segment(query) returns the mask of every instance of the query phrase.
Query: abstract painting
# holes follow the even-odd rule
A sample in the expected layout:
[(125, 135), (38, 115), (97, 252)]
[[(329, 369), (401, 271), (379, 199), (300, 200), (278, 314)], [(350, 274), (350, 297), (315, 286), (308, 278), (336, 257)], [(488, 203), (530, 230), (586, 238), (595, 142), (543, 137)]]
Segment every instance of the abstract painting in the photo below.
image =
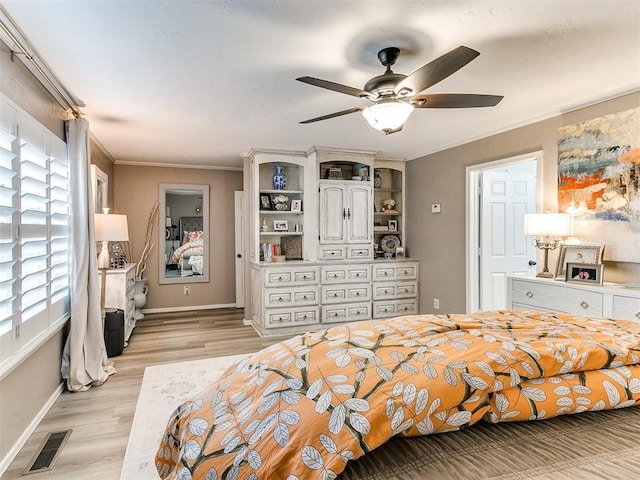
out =
[(604, 260), (640, 263), (640, 107), (571, 125), (558, 129), (558, 207), (560, 212), (571, 212), (575, 214), (574, 235), (581, 240), (598, 243), (606, 245)]

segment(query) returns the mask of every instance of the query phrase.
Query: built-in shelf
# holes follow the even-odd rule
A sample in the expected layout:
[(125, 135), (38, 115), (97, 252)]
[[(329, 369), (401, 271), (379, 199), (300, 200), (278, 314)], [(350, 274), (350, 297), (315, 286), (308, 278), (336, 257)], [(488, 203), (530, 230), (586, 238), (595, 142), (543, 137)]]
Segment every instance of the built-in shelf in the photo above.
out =
[(303, 192), (304, 191), (298, 190), (286, 190), (264, 189), (260, 188), (260, 193), (279, 194), (302, 194)]
[(262, 236), (302, 236), (304, 232), (286, 232), (282, 231), (284, 232), (260, 232), (261, 237)]
[(296, 212), (279, 210), (261, 210), (259, 215), (300, 215), (304, 213), (301, 211)]

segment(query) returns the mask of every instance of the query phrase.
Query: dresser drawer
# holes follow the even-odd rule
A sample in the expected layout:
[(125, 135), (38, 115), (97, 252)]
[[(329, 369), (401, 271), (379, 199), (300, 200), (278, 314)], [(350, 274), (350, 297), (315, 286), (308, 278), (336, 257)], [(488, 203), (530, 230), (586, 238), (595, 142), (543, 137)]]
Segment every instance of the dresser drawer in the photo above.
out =
[(319, 317), (318, 315), (319, 311), (318, 307), (308, 307), (306, 308), (285, 309), (279, 310), (267, 310), (265, 325), (265, 328), (270, 328), (287, 327), (317, 323)]
[(612, 317), (615, 319), (619, 319), (640, 322), (640, 298), (630, 297), (619, 295), (613, 295), (613, 312)]
[(388, 301), (373, 301), (373, 318), (375, 319), (386, 318), (403, 315), (410, 315), (418, 313), (418, 304), (417, 299), (413, 298), (409, 299), (405, 299)]
[(417, 294), (417, 282), (389, 282), (385, 283), (373, 283), (373, 300), (379, 300), (389, 298), (394, 298), (415, 297)]
[(314, 305), (318, 303), (318, 287), (299, 287), (297, 288), (275, 288), (265, 289), (265, 308), (283, 306)]
[(342, 303), (348, 301), (363, 301), (371, 299), (371, 290), (369, 284), (355, 284), (351, 285), (322, 286), (322, 303), (325, 304)]
[(324, 260), (344, 260), (346, 257), (346, 250), (344, 247), (332, 246), (321, 246), (319, 249), (319, 259)]
[(347, 259), (373, 259), (373, 245), (358, 245), (356, 246), (347, 246), (347, 253), (346, 255)]
[(318, 267), (292, 267), (290, 268), (285, 268), (265, 269), (265, 279), (264, 286), (268, 287), (279, 286), (288, 286), (311, 285), (316, 284), (318, 277)]
[(551, 311), (594, 316), (603, 316), (603, 296), (602, 292), (597, 292), (573, 288), (561, 283), (546, 284), (516, 280), (514, 279), (512, 285), (512, 303), (531, 307), (536, 310)]
[(402, 262), (398, 263), (384, 262), (386, 263), (378, 264), (373, 266), (373, 281), (400, 280), (417, 280), (418, 276), (418, 266), (417, 262)]
[(328, 306), (322, 307), (322, 323), (335, 323), (371, 319), (371, 302), (365, 303), (353, 303), (342, 305)]
[(345, 265), (341, 266), (326, 266), (322, 267), (322, 284), (330, 284), (350, 282), (369, 282), (371, 275), (371, 267), (368, 265), (361, 266), (363, 265), (354, 266)]

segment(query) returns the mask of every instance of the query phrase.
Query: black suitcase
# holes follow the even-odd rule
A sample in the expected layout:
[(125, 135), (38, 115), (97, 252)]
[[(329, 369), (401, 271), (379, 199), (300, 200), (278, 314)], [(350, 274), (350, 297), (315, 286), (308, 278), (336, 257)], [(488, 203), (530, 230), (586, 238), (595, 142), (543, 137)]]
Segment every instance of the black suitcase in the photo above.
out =
[(124, 324), (124, 311), (120, 309), (107, 309), (105, 312), (104, 339), (108, 358), (121, 355), (124, 348), (125, 335)]

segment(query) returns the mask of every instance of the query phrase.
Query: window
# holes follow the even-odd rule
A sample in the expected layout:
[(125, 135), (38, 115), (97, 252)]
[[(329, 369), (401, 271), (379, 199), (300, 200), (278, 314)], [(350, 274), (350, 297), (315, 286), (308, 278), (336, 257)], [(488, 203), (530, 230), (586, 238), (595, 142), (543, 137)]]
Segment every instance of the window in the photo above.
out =
[(2, 95), (0, 95), (0, 373), (7, 370), (20, 358), (58, 327), (69, 316), (70, 276), (70, 236), (69, 169), (65, 143)]

